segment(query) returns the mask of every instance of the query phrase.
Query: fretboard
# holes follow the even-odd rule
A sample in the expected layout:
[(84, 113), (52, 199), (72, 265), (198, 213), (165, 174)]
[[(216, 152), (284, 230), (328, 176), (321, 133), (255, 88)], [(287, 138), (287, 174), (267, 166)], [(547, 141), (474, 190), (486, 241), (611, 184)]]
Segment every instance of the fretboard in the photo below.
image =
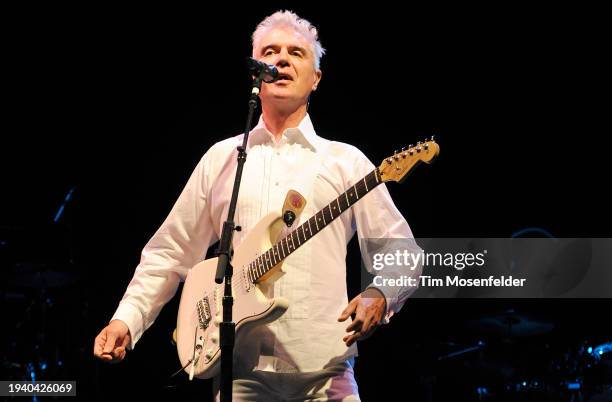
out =
[(337, 198), (299, 226), (284, 238), (275, 244), (248, 265), (248, 271), (249, 279), (254, 283), (271, 269), (322, 230), (345, 211), (365, 196), (370, 191), (381, 183), (380, 173), (377, 167), (371, 172), (360, 180)]

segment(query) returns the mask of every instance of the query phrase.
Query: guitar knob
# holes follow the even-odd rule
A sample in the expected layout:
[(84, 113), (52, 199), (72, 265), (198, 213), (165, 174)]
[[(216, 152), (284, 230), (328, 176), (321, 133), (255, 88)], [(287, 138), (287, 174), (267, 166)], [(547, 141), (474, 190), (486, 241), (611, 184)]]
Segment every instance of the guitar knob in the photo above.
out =
[(220, 315), (216, 315), (214, 321), (215, 326), (217, 326), (218, 327), (222, 321), (222, 319)]
[(213, 354), (213, 350), (211, 349), (206, 349), (205, 355), (204, 356), (206, 360), (210, 360), (212, 358)]
[(219, 333), (216, 331), (214, 331), (211, 336), (210, 339), (210, 340), (213, 344), (217, 345), (219, 341)]

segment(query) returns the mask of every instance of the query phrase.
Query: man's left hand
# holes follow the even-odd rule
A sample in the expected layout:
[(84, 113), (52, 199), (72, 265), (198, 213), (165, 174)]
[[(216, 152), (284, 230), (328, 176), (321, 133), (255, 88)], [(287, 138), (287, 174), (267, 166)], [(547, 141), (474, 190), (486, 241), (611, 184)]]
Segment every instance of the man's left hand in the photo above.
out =
[(382, 323), (382, 319), (386, 309), (386, 301), (381, 291), (375, 288), (369, 288), (355, 297), (344, 310), (337, 321), (344, 321), (354, 314), (355, 316), (352, 322), (346, 329), (347, 332), (351, 332), (342, 339), (348, 347), (356, 341), (368, 338)]

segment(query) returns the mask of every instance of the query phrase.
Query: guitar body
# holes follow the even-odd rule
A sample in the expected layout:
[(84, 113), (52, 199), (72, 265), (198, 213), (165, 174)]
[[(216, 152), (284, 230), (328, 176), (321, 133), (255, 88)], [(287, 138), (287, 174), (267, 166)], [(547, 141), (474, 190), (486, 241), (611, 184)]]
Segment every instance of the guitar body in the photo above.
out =
[[(186, 366), (185, 371), (198, 378), (211, 378), (220, 372), (219, 324), (222, 318), (222, 301), (224, 284), (215, 284), (215, 277), (218, 258), (210, 258), (196, 265), (191, 269), (184, 283), (178, 312), (176, 340), (179, 358), (182, 366)], [(283, 298), (266, 298), (260, 287), (274, 281), (283, 274), (281, 262), (256, 284), (251, 283), (246, 276), (245, 267), (265, 250), (269, 249), (285, 225), (280, 213), (270, 213), (251, 229), (239, 247), (235, 248), (232, 263), (234, 270), (232, 284), (234, 301), (233, 308), (233, 319), (236, 324), (236, 342), (246, 335), (251, 328), (277, 319), (288, 309), (288, 301)], [(194, 365), (188, 364), (192, 358), (196, 361)]]

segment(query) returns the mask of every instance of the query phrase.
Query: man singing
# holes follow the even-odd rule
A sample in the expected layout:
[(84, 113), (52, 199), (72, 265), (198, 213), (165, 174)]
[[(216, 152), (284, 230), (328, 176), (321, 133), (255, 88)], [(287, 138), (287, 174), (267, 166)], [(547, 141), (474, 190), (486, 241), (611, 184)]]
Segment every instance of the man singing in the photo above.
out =
[[(314, 400), (319, 401), (360, 401), (353, 371), (354, 358), (357, 354), (356, 341), (366, 338), (400, 308), (413, 289), (378, 289), (372, 285), (348, 303), (346, 284), (346, 246), (356, 231), (359, 238), (413, 238), (408, 224), (394, 205), (385, 186), (381, 184), (286, 259), (283, 266), (286, 274), (272, 284), (271, 294), (289, 299), (289, 310), (275, 322), (260, 326), (235, 345), (233, 396), (236, 401)], [(238, 201), (235, 222), (243, 228), (234, 235), (234, 247), (238, 246), (250, 229), (269, 212), (281, 209), (288, 189), (298, 190), (308, 202), (302, 216), (307, 219), (374, 169), (373, 164), (355, 147), (318, 136), (307, 112), (310, 94), (321, 84), (320, 60), (324, 53), (315, 27), (292, 12), (280, 11), (262, 20), (253, 34), (253, 57), (278, 69), (280, 77), (276, 82), (263, 84), (260, 95), (262, 114), (256, 127), (251, 131), (247, 148), (248, 154)], [(236, 149), (244, 138), (240, 135), (216, 143), (202, 157), (166, 220), (144, 248), (141, 260), (112, 320), (95, 339), (94, 355), (103, 361), (120, 361), (154, 321), (164, 304), (174, 296), (180, 281), (184, 280), (190, 268), (202, 260), (208, 247), (218, 239), (227, 214), (236, 167)]]

